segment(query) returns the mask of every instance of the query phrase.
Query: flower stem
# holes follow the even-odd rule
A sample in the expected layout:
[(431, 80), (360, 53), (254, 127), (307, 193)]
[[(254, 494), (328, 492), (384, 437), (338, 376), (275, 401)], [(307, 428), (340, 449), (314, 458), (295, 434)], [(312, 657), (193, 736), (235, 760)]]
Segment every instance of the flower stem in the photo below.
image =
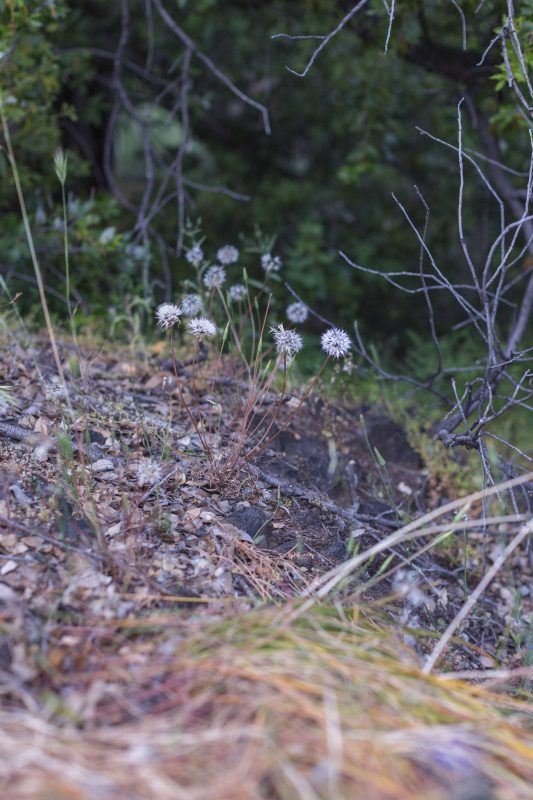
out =
[(309, 383), (304, 393), (301, 397), (299, 402), (282, 425), (267, 441), (263, 443), (264, 435), (259, 443), (252, 448), (245, 456), (246, 461), (250, 461), (254, 457), (255, 457), (267, 447), (279, 435), (286, 429), (303, 404), (310, 395), (313, 388), (325, 368), (325, 367), (329, 360), (329, 356), (326, 357), (319, 370)]
[(177, 387), (181, 403), (185, 410), (197, 434), (209, 460), (213, 461), (212, 451), (203, 436), (193, 415), (188, 405), (184, 396), (180, 378), (178, 373), (174, 347), (173, 331), (171, 328), (170, 337), (170, 344), (171, 354), (174, 372), (177, 384)]
[(9, 128), (4, 108), (2, 91), (0, 89), (0, 117), (4, 138), (6, 144), (8, 159), (12, 172), (21, 211), (26, 236), (36, 278), (42, 309), (55, 363), (65, 396), (69, 411), (73, 413), (68, 389), (65, 379), (63, 369), (48, 307), (42, 276), (31, 230), (17, 164), (11, 140)]

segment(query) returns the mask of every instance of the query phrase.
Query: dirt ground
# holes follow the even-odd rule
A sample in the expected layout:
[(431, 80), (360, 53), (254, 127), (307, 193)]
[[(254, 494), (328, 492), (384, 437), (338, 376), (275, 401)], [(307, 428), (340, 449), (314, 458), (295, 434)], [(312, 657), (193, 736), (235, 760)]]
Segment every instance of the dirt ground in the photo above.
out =
[[(311, 397), (284, 431), (289, 405), (276, 412), (276, 427), (282, 430), (265, 451), (222, 487), (212, 483), (203, 464), (201, 444), (177, 397), (169, 362), (159, 356), (134, 358), (124, 350), (86, 352), (85, 377), (69, 380), (74, 419), (65, 423), (65, 399), (56, 380), (47, 346), (26, 348), (14, 343), (4, 350), (2, 383), (15, 387), (14, 404), (2, 408), (0, 503), (0, 580), (7, 597), (15, 596), (27, 632), (23, 649), (34, 649), (37, 635), (41, 657), (48, 651), (50, 631), (43, 631), (42, 617), (83, 621), (88, 616), (128, 616), (144, 596), (185, 596), (191, 599), (294, 597), (315, 574), (328, 570), (348, 556), (435, 505), (430, 473), (398, 424), (376, 409), (344, 408)], [(486, 651), (485, 659), (520, 658), (524, 647), (516, 627), (532, 616), (533, 584), (528, 554), (523, 550), (506, 566), (463, 631), (463, 637)], [(428, 597), (409, 622), (438, 631), (460, 607), (469, 582), (474, 585), (482, 567), (478, 533), (468, 551), (467, 578), (463, 561), (454, 561), (461, 545), (433, 550), (408, 567), (410, 579)], [(227, 377), (216, 384), (202, 381), (185, 395), (202, 419), (210, 415), (211, 436), (222, 443), (230, 438), (239, 414), (241, 389)], [(10, 633), (4, 633), (2, 648), (4, 663), (10, 663), (19, 632), (12, 643)], [(495, 557), (502, 545), (493, 539), (485, 549), (485, 558)], [(383, 582), (369, 597), (393, 591), (393, 580)], [(383, 560), (374, 562), (358, 579), (360, 583), (378, 570)], [(395, 553), (397, 567), (410, 558), (409, 547)], [(380, 468), (372, 448), (376, 448), (386, 465)], [(360, 423), (363, 410), (366, 434)]]
[[(515, 528), (502, 522), (489, 538), (473, 526), (467, 539), (454, 533), (417, 556), (417, 544), (409, 541), (366, 562), (330, 598), (341, 622), (306, 616), (286, 631), (276, 614), (295, 609), (312, 581), (450, 497), (439, 497), (434, 476), (401, 427), (378, 408), (340, 406), (312, 397), (294, 414), (297, 396), (254, 410), (255, 441), (270, 427), (278, 434), (256, 457), (226, 474), (206, 461), (202, 439), (218, 454), (231, 447), (242, 411), (243, 387), (228, 367), (213, 378), (180, 370), (184, 388), (181, 398), (167, 357), (110, 347), (84, 350), (81, 376), (67, 370), (68, 398), (56, 378), (48, 346), (34, 339), (26, 345), (11, 341), (3, 349), (0, 384), (11, 387), (0, 408), (0, 685), (4, 746), (0, 744), (0, 763), (6, 776), (2, 796), (7, 800), (45, 798), (151, 798), (157, 784), (161, 798), (234, 798), (237, 786), (243, 798), (336, 796), (280, 790), (277, 784), (280, 753), (310, 731), (307, 718), (284, 708), (280, 720), (294, 714), (295, 733), (265, 761), (265, 740), (284, 730), (277, 720), (251, 762), (242, 753), (255, 751), (247, 733), (236, 751), (223, 745), (228, 718), (258, 720), (255, 689), (288, 658), (297, 660), (284, 677), (292, 687), (296, 671), (302, 670), (295, 710), (320, 681), (339, 680), (335, 693), (348, 691), (343, 671), (357, 669), (350, 679), (382, 670), (372, 714), (390, 713), (397, 703), (397, 668), (412, 676)], [(530, 665), (533, 583), (527, 547), (515, 552), (454, 638), (441, 667), (457, 671), (504, 668), (519, 676)], [(192, 769), (189, 788), (182, 789), (164, 753), (175, 726), (220, 733), (219, 770), (214, 770), (210, 790), (190, 748), (181, 753), (183, 769)], [(404, 753), (391, 791), (347, 771), (342, 779), (369, 798), (431, 796), (414, 792), (415, 781), (425, 786), (424, 768), (417, 764), (418, 739), (413, 734), (411, 751)], [(492, 794), (492, 771), (468, 771), (475, 793), (482, 785), (485, 797), (523, 797), (528, 794)], [(320, 700), (314, 749), (319, 763), (331, 709)], [(504, 688), (518, 698), (530, 695), (531, 677), (512, 679)], [(423, 718), (435, 688), (417, 680), (422, 694), (415, 711)], [(354, 650), (346, 666), (336, 662), (339, 643), (346, 635)], [(514, 743), (508, 756), (514, 776), (528, 774)], [(469, 695), (477, 741), (488, 724)], [(148, 742), (161, 735), (165, 744), (153, 746), (165, 765), (152, 770)], [(491, 716), (491, 731), (519, 742), (521, 729), (509, 731)], [(84, 759), (101, 761), (101, 783), (94, 784)], [(366, 740), (388, 722), (369, 716)], [(449, 721), (447, 689), (444, 685), (438, 714)], [(315, 666), (308, 662), (316, 642), (327, 635)], [(236, 760), (244, 758), (250, 784), (245, 790)], [(129, 782), (126, 743), (137, 750)], [(360, 603), (368, 623), (348, 622)], [(267, 629), (281, 638), (263, 652)], [(383, 757), (397, 759), (396, 745), (387, 743)], [(316, 680), (301, 684), (309, 669), (318, 669)], [(393, 695), (383, 706), (381, 681)], [(413, 727), (400, 712), (394, 725)], [(73, 352), (63, 344), (62, 355), (66, 365)], [(481, 507), (473, 505), (468, 512), (475, 521)], [(321, 783), (317, 769), (305, 780)], [(354, 711), (344, 725), (360, 719)], [(433, 777), (439, 787), (450, 781)], [(72, 761), (71, 771), (58, 765)], [(19, 742), (12, 753), (7, 742)]]

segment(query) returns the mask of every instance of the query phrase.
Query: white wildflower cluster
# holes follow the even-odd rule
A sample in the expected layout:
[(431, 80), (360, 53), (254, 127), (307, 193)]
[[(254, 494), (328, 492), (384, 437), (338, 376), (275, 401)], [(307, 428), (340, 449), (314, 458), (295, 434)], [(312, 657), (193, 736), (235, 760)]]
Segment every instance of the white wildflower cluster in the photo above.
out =
[(116, 228), (113, 226), (109, 226), (102, 230), (98, 240), (101, 245), (106, 245), (112, 242), (115, 236), (116, 232)]
[(341, 329), (337, 328), (332, 328), (321, 335), (321, 347), (328, 357), (339, 358), (346, 355), (349, 351), (351, 347), (351, 342), (347, 333)]
[(200, 265), (203, 260), (204, 256), (203, 251), (199, 244), (195, 244), (186, 252), (185, 257), (187, 262), (196, 267)]
[(162, 478), (162, 470), (160, 465), (154, 460), (150, 458), (143, 458), (137, 465), (135, 470), (138, 484), (141, 487), (155, 484)]
[(235, 284), (230, 287), (229, 292), (230, 298), (235, 301), (239, 301), (245, 298), (247, 293), (246, 287), (241, 284)]
[(277, 352), (284, 355), (291, 356), (295, 354), (301, 350), (303, 346), (303, 341), (301, 336), (296, 331), (290, 330), (285, 330), (283, 324), (279, 324), (271, 328), (271, 332), (275, 341)]
[(189, 294), (184, 296), (180, 302), (179, 307), (181, 311), (182, 315), (191, 317), (197, 315), (200, 311), (202, 307), (202, 304), (200, 296), (196, 294)]
[(282, 266), (282, 262), (279, 256), (273, 256), (269, 253), (261, 255), (261, 266), (264, 271), (268, 273), (273, 272), (279, 272)]
[(304, 303), (300, 302), (294, 302), (287, 307), (286, 312), (287, 317), (290, 322), (297, 324), (302, 323), (306, 321), (308, 316), (308, 307)]
[[(190, 317), (187, 323), (187, 331), (196, 338), (216, 336), (217, 330), (215, 322), (197, 315), (202, 313), (203, 304), (201, 294), (185, 294), (178, 306), (166, 302), (158, 308), (156, 314), (159, 325), (163, 328), (169, 328), (180, 321), (180, 316)], [(230, 244), (225, 244), (219, 248), (216, 255), (217, 263), (207, 267), (203, 273), (203, 284), (209, 290), (218, 290), (227, 282), (226, 268), (238, 262), (240, 257), (239, 249)], [(302, 336), (296, 331), (284, 328), (283, 324), (276, 324), (271, 330), (277, 354), (276, 367), (285, 370), (303, 346)], [(321, 334), (321, 347), (327, 357), (337, 359), (349, 356), (352, 345), (349, 335), (340, 328), (333, 327)], [(285, 311), (288, 321), (295, 325), (305, 323), (310, 313), (308, 306), (302, 301), (289, 303)], [(266, 251), (260, 258), (261, 267), (267, 276), (271, 273), (278, 273), (282, 267), (282, 259), (278, 256)], [(205, 262), (204, 253), (199, 243), (194, 243), (184, 256), (190, 264), (198, 268)], [(230, 285), (228, 291), (229, 300), (239, 302), (248, 297), (248, 287), (241, 283)]]
[(419, 578), (414, 571), (410, 571), (406, 569), (401, 569), (396, 574), (393, 581), (393, 588), (396, 593), (405, 600), (406, 604), (412, 607), (418, 607), (425, 603), (427, 599), (420, 586)]
[(182, 313), (181, 308), (174, 304), (170, 303), (163, 303), (156, 309), (156, 316), (158, 325), (164, 329), (170, 328), (176, 324), (179, 323), (181, 314)]
[(67, 395), (65, 388), (59, 377), (54, 375), (49, 379), (43, 381), (42, 387), (47, 398), (57, 400), (65, 398)]
[(231, 245), (225, 245), (218, 250), (217, 255), (217, 260), (223, 265), (227, 266), (237, 262), (239, 258), (239, 253), (238, 249)]
[(226, 279), (226, 273), (223, 267), (216, 265), (209, 268), (206, 272), (203, 278), (204, 285), (209, 289), (217, 288), (222, 286)]
[(188, 331), (194, 336), (198, 338), (205, 336), (214, 336), (216, 333), (216, 326), (212, 321), (206, 318), (197, 317), (188, 321), (187, 326)]

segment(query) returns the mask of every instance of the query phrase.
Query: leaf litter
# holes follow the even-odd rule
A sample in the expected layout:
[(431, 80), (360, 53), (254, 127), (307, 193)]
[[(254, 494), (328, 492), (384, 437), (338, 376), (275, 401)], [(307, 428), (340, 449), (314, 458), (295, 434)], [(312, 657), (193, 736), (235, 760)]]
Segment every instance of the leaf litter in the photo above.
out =
[[(420, 674), (423, 655), (463, 601), (462, 571), (432, 550), (411, 563), (413, 549), (406, 545), (386, 559), (369, 564), (335, 594), (330, 605), (319, 605), (289, 623), (287, 615), (312, 579), (345, 560), (356, 547), (384, 538), (398, 524), (397, 515), (413, 516), (431, 503), (427, 471), (396, 425), (377, 411), (368, 424), (386, 457), (392, 495), (384, 490), (356, 411), (313, 400), (252, 466), (223, 486), (212, 485), (201, 457), (202, 443), (177, 402), (173, 376), (162, 358), (133, 358), (118, 349), (86, 353), (90, 377), (68, 380), (76, 418), (66, 423), (60, 398), (47, 374), (49, 355), (36, 339), (25, 351), (19, 344), (6, 348), (0, 382), (15, 386), (16, 405), (0, 410), (0, 692), (0, 785), (5, 799), (53, 798), (274, 798), (533, 797), (533, 743), (528, 641), (520, 632), (531, 615), (531, 568), (525, 551), (516, 554), (454, 641), (446, 667), (467, 672), (505, 666), (510, 680), (492, 686)], [(208, 407), (215, 422), (206, 433), (214, 450), (231, 435), (236, 398), (230, 375), (216, 387), (197, 381), (198, 409)], [(506, 525), (500, 525), (500, 538), (492, 538), (488, 557), (495, 559)], [(479, 546), (470, 550), (468, 569), (479, 569)], [(401, 576), (379, 580), (393, 566)]]

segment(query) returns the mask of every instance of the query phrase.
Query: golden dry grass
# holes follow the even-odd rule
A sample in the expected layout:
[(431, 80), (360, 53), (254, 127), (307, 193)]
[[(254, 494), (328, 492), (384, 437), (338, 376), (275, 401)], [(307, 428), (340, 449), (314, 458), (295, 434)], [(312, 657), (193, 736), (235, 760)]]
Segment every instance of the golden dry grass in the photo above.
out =
[(119, 660), (109, 659), (96, 676), (86, 675), (86, 697), (94, 700), (78, 706), (76, 724), (67, 721), (69, 715), (6, 709), (0, 716), (0, 795), (3, 800), (228, 800), (262, 798), (316, 800), (366, 800), (472, 798), (511, 800), (533, 797), (533, 716), (531, 704), (463, 682), (423, 675), (415, 657), (395, 635), (357, 608), (350, 611), (318, 606), (287, 626), (278, 608), (259, 609), (212, 621), (199, 617), (155, 633), (149, 641), (144, 636), (122, 644)]

